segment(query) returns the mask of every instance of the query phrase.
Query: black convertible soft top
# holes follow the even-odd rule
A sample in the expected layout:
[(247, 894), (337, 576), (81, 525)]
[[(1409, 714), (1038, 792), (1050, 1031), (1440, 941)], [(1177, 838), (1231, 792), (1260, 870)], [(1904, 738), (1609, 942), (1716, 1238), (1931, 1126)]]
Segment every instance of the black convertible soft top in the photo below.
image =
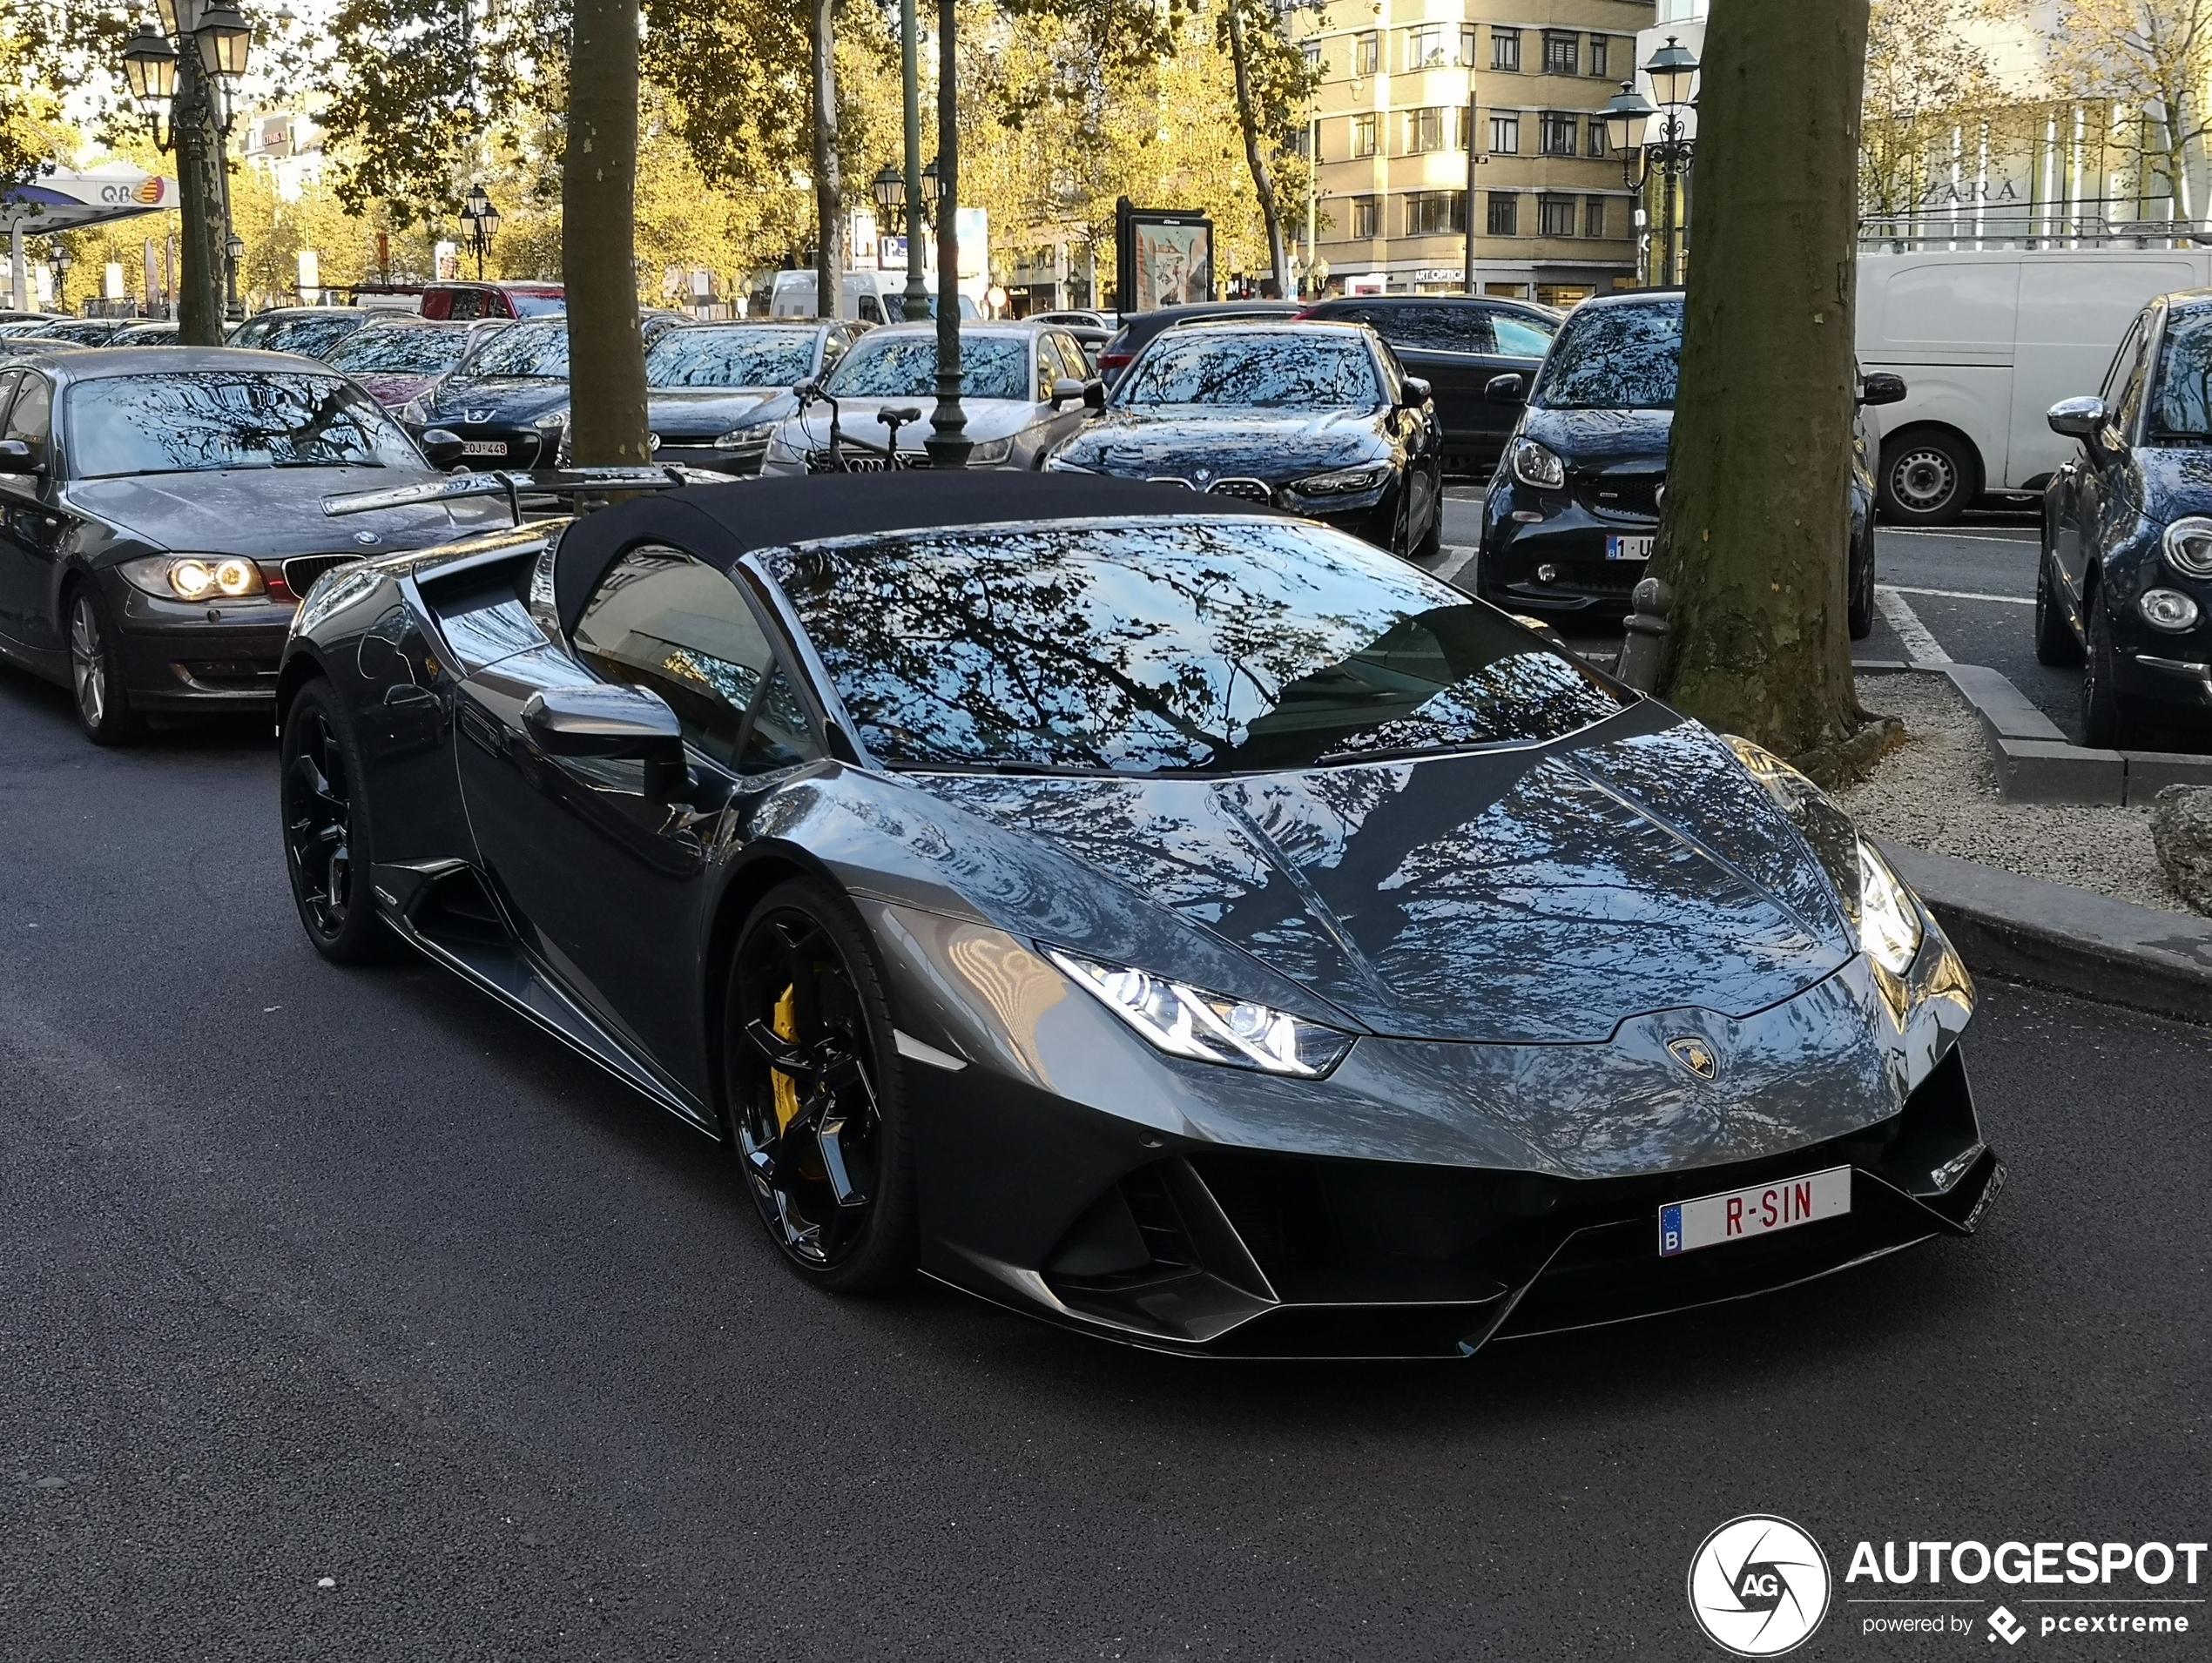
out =
[(876, 475), (829, 475), (737, 481), (653, 494), (584, 516), (564, 531), (555, 560), (556, 604), (563, 629), (573, 630), (602, 576), (624, 551), (644, 542), (669, 542), (725, 568), (754, 549), (853, 535), (985, 524), (1091, 518), (1247, 515), (1281, 517), (1269, 506), (1237, 498), (1194, 493), (1185, 487), (1082, 475), (983, 470), (937, 474), (918, 469)]

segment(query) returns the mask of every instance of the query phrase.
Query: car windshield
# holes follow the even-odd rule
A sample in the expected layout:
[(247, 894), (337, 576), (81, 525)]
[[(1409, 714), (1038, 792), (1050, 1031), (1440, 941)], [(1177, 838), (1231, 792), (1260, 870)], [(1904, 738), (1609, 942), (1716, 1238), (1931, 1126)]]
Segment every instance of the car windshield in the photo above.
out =
[(565, 294), (551, 294), (520, 293), (509, 290), (506, 293), (506, 300), (514, 314), (519, 318), (547, 318), (565, 315)]
[(1530, 404), (1550, 408), (1672, 409), (1676, 394), (1683, 314), (1680, 300), (1656, 302), (1585, 307), (1576, 312), (1557, 334), (1528, 397)]
[(813, 365), (814, 330), (745, 326), (735, 328), (678, 328), (661, 338), (646, 354), (646, 383), (653, 387), (790, 387), (807, 377)]
[(331, 367), (349, 373), (401, 373), (441, 374), (454, 367), (466, 346), (466, 334), (457, 328), (402, 327), (362, 328), (329, 353), (326, 360)]
[(2152, 437), (2212, 441), (2212, 311), (2176, 311), (2170, 313), (2164, 332), (2151, 411)]
[(361, 319), (341, 313), (328, 316), (288, 319), (277, 321), (250, 345), (260, 350), (291, 353), (315, 358), (322, 357), (361, 327)]
[(1605, 718), (1622, 704), (1591, 672), (1507, 617), (1371, 546), (1325, 527), (1272, 520), (1219, 518), (925, 533), (819, 544), (769, 558), (869, 751), (888, 765), (1140, 774), (1279, 770), (1555, 737)]
[(1246, 333), (1201, 327), (1163, 332), (1124, 378), (1114, 401), (1123, 406), (1190, 405), (1311, 409), (1372, 409), (1384, 401), (1370, 347), (1359, 335), (1337, 330), (1285, 329)]
[(372, 399), (340, 377), (300, 374), (205, 371), (105, 378), (78, 382), (69, 388), (67, 432), (72, 475), (81, 479), (241, 468), (348, 467), (423, 468), (423, 460), (410, 441)]
[[(934, 397), (937, 355), (934, 334), (881, 335), (863, 340), (846, 353), (823, 384), (834, 397), (901, 397), (924, 399)], [(963, 335), (961, 340), (962, 398), (1028, 401), (1034, 397), (1028, 373), (1028, 340), (1013, 335)]]
[(564, 321), (513, 325), (486, 337), (462, 367), (470, 375), (563, 380), (569, 375), (569, 336)]

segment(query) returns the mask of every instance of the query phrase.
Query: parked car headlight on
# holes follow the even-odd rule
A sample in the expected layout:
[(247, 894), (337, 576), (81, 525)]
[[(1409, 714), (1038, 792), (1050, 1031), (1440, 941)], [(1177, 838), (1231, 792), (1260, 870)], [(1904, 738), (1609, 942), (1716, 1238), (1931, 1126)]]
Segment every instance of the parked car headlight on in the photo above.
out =
[(2212, 579), (2212, 517), (2191, 516), (2175, 521), (2163, 533), (2163, 550), (2169, 564), (2187, 576)]
[(1157, 1048), (1180, 1057), (1302, 1078), (1326, 1075), (1351, 1048), (1354, 1036), (1256, 1003), (1209, 992), (1131, 968), (1099, 962), (1062, 950), (1046, 947), (1046, 955), (1064, 973)]
[(266, 586), (257, 563), (243, 556), (207, 554), (174, 554), (144, 556), (121, 563), (118, 569), (135, 588), (162, 598), (200, 602), (227, 598), (236, 599), (266, 593)]
[(1904, 976), (1919, 953), (1925, 933), (1917, 904), (1876, 848), (1861, 837), (1857, 845), (1859, 871), (1857, 920), (1859, 946), (1877, 964), (1894, 976)]
[(1326, 471), (1294, 481), (1291, 488), (1299, 495), (1308, 496), (1348, 495), (1365, 492), (1382, 483), (1389, 469), (1379, 464)]
[(1565, 484), (1566, 470), (1562, 460), (1549, 448), (1532, 440), (1522, 438), (1516, 441), (1512, 448), (1511, 465), (1514, 476), (1523, 483), (1541, 488), (1560, 488)]
[(2195, 627), (2201, 615), (2198, 604), (2190, 596), (2173, 589), (2154, 588), (2143, 592), (2138, 599), (2137, 609), (2145, 622), (2160, 630), (2173, 632), (2185, 631)]
[(976, 442), (972, 448), (968, 460), (969, 466), (988, 467), (1003, 465), (1011, 456), (1013, 440), (1009, 437)]

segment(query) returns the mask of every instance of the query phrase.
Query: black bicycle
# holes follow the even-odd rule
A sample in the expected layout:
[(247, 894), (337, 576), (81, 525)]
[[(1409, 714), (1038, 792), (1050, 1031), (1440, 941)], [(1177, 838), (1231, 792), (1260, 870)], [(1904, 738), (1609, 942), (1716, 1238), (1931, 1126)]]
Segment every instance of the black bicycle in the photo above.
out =
[(896, 443), (899, 428), (920, 420), (922, 412), (916, 407), (879, 407), (876, 420), (889, 430), (886, 442), (880, 447), (843, 433), (840, 402), (817, 382), (806, 382), (795, 388), (802, 412), (818, 401), (829, 407), (830, 429), (826, 448), (807, 451), (805, 464), (808, 474), (872, 473), (907, 469), (916, 465), (910, 453), (900, 453)]

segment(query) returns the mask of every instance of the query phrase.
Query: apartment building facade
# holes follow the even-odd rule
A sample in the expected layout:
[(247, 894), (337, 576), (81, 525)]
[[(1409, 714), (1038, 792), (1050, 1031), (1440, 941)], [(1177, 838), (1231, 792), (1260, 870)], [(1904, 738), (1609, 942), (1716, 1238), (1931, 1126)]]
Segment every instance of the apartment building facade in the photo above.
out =
[(1635, 76), (1637, 34), (1653, 24), (1653, 0), (1332, 0), (1322, 10), (1291, 13), (1298, 44), (1323, 73), (1305, 144), (1318, 160), (1308, 202), (1290, 207), (1309, 293), (1460, 293), (1463, 285), (1470, 141), (1475, 145), (1474, 234), (1477, 286), (1484, 292), (1565, 305), (1636, 281), (1636, 196), (1608, 145), (1601, 111), (1622, 81)]

